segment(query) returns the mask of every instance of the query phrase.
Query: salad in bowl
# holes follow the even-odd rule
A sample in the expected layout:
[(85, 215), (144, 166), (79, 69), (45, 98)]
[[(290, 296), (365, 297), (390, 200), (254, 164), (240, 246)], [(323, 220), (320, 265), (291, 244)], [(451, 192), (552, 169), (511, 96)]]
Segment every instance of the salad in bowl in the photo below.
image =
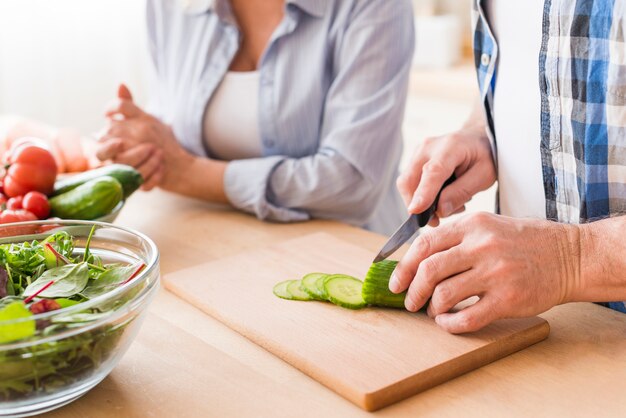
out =
[(107, 376), (127, 349), (137, 333), (147, 307), (159, 287), (158, 252), (154, 243), (142, 234), (105, 223), (82, 221), (39, 221), (0, 225), (0, 416), (24, 416), (45, 412), (70, 402), (86, 392)]

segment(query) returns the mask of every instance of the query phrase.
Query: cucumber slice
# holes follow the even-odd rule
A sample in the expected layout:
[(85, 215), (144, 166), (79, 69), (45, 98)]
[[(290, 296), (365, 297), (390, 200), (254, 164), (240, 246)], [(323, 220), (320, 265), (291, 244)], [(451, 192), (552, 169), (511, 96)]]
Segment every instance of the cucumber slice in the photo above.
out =
[(368, 305), (362, 298), (362, 282), (356, 278), (345, 275), (337, 274), (328, 276), (324, 282), (324, 286), (325, 290), (328, 295), (331, 302), (339, 306), (350, 309), (360, 309)]
[(325, 281), (332, 275), (326, 275), (322, 277), (320, 277), (316, 280), (315, 285), (317, 288), (320, 295), (323, 300), (330, 301), (329, 296), (325, 289), (325, 285), (324, 287)]
[(301, 286), (301, 280), (293, 280), (287, 286), (287, 291), (290, 295), (292, 300), (307, 301), (313, 300), (310, 295), (303, 290)]
[(280, 298), (285, 299), (291, 300), (292, 298), (291, 294), (288, 293), (287, 289), (288, 285), (294, 280), (286, 280), (275, 285), (273, 289), (273, 291), (274, 295)]
[(404, 301), (406, 296), (406, 292), (395, 294), (389, 290), (389, 280), (398, 262), (390, 260), (385, 260), (378, 263), (372, 264), (366, 275), (362, 288), (362, 296), (365, 302), (371, 305), (383, 307), (400, 308), (405, 309)]
[(317, 300), (327, 300), (324, 295), (322, 291), (317, 285), (317, 281), (319, 278), (323, 278), (327, 276), (327, 274), (321, 273), (311, 273), (306, 275), (302, 279), (302, 289), (314, 299)]

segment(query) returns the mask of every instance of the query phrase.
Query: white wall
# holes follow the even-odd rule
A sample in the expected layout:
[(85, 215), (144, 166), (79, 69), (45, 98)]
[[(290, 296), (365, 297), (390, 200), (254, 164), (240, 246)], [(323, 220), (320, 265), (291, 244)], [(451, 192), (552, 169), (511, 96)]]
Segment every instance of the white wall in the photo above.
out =
[(102, 113), (107, 101), (114, 97), (117, 84), (121, 81), (127, 82), (141, 101), (145, 99), (148, 62), (145, 44), (145, 23), (144, 16), (145, 4), (143, 0), (0, 0), (0, 113), (15, 113), (32, 117), (56, 125), (77, 127), (85, 134), (101, 128), (103, 122)]

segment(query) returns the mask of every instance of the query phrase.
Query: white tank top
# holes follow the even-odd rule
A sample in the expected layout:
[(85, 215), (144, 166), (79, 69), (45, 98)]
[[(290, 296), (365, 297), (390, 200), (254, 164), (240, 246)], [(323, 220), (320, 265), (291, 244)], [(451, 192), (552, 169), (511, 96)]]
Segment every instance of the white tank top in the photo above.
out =
[(262, 156), (262, 149), (258, 123), (258, 116), (259, 72), (228, 72), (216, 90), (207, 106), (203, 122), (203, 134), (204, 140), (212, 156), (227, 161), (238, 159), (254, 158)]
[(486, 0), (485, 7), (490, 25), (498, 44), (499, 52), (493, 108), (497, 146), (500, 209), (502, 214), (517, 217), (545, 218), (546, 214), (540, 147), (540, 134), (541, 100), (539, 80), (539, 59), (542, 37), (542, 21), (544, 0)]

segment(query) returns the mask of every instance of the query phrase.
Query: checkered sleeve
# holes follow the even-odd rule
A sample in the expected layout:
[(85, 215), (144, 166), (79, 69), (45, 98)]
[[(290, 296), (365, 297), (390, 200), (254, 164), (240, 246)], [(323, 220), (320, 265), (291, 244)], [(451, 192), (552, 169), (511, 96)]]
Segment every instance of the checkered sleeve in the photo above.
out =
[[(569, 223), (583, 223), (626, 214), (626, 47), (624, 36), (626, 25), (626, 0), (572, 0), (566, 1), (546, 0), (544, 8), (544, 30), (539, 65), (539, 70), (542, 102), (541, 109), (541, 150), (546, 200), (546, 214), (548, 219)], [(611, 302), (608, 307), (626, 312), (624, 302)]]

